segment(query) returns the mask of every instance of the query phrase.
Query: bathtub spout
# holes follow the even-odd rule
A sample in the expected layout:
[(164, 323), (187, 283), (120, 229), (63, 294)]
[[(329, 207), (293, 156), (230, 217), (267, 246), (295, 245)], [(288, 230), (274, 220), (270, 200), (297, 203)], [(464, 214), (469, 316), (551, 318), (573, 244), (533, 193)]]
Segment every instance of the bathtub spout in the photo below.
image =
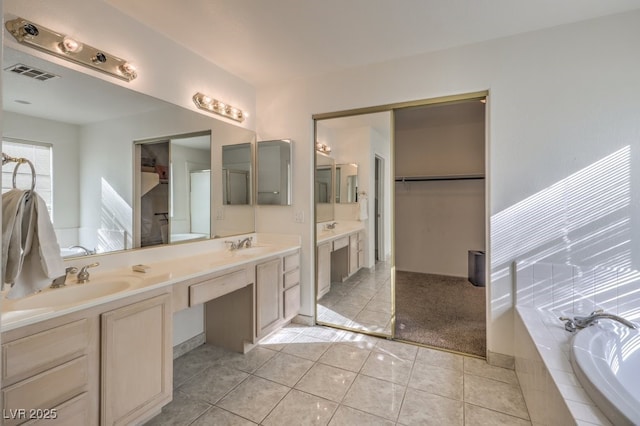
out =
[(607, 313), (602, 311), (596, 311), (587, 316), (578, 316), (574, 317), (573, 322), (577, 328), (584, 328), (589, 326), (595, 323), (600, 319), (610, 319), (618, 322), (630, 328), (635, 329), (639, 328), (635, 324), (630, 321), (616, 315)]

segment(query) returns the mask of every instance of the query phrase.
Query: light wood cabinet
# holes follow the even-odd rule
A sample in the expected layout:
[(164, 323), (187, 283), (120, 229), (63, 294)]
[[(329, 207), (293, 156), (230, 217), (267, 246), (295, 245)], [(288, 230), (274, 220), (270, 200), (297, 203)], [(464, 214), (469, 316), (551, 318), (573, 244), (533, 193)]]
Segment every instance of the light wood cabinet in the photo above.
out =
[(319, 299), (330, 291), (331, 281), (331, 254), (332, 242), (326, 242), (317, 246), (317, 263), (316, 267), (317, 271), (317, 299)]
[(299, 252), (295, 253), (284, 257), (283, 262), (284, 267), (283, 270), (283, 317), (284, 321), (289, 321), (299, 313), (300, 305), (300, 283)]
[(358, 261), (359, 237), (358, 233), (354, 233), (349, 236), (349, 275), (351, 275), (358, 271), (359, 267)]
[(171, 295), (165, 294), (112, 310), (102, 314), (101, 352), (102, 356), (101, 393), (101, 424), (105, 426), (135, 424), (155, 413), (172, 398), (172, 336)]
[(282, 318), (282, 281), (282, 262), (281, 258), (276, 258), (256, 265), (256, 336), (260, 338), (271, 332), (279, 325)]
[(2, 403), (3, 409), (2, 424), (8, 426), (26, 423), (34, 424), (38, 421), (44, 423), (58, 421), (59, 414), (69, 417), (68, 401), (77, 399), (72, 410), (84, 419), (83, 425), (97, 425), (97, 401), (92, 402), (86, 395), (91, 389), (96, 390), (98, 369), (97, 338), (97, 318), (63, 318), (54, 324), (40, 324), (2, 334), (7, 343), (2, 345)]

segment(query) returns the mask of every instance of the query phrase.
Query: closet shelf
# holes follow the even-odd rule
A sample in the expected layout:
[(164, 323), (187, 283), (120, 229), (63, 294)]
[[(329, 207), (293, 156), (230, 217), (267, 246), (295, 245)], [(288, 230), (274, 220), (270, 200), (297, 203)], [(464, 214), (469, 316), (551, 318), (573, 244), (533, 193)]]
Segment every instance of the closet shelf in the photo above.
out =
[(395, 177), (395, 182), (406, 182), (429, 181), (459, 180), (481, 180), (485, 178), (485, 174), (458, 174), (454, 175), (435, 175), (413, 176), (399, 176)]

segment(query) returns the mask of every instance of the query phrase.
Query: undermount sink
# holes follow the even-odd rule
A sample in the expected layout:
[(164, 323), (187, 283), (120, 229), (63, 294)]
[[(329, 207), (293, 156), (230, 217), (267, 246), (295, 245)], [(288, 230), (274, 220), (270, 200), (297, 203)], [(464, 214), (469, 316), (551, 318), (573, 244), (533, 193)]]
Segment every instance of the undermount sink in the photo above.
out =
[(64, 288), (51, 289), (47, 289), (37, 294), (20, 299), (12, 300), (5, 300), (5, 310), (25, 310), (47, 308), (54, 308), (59, 306), (75, 304), (81, 302), (102, 297), (127, 290), (136, 282), (135, 276), (130, 278), (124, 278), (102, 279), (82, 284), (67, 284)]

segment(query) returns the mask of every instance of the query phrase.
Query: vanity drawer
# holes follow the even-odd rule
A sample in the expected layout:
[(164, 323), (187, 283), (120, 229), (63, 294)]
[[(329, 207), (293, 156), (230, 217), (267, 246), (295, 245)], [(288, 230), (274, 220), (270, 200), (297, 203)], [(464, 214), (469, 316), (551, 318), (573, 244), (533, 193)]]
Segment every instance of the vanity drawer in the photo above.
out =
[(86, 425), (90, 425), (90, 405), (88, 391), (81, 394), (49, 410), (45, 410), (41, 413), (45, 416), (41, 418), (24, 423), (24, 425), (34, 426), (36, 425), (49, 426)]
[[(49, 409), (57, 406), (77, 395), (87, 390), (88, 380), (88, 357), (84, 355), (78, 358), (25, 380), (3, 389), (2, 394), (5, 412), (9, 412), (9, 410), (26, 409), (28, 414), (29, 409)], [(15, 425), (25, 419), (7, 419), (5, 425)]]
[(292, 318), (299, 313), (300, 305), (300, 286), (299, 284), (284, 291), (284, 319), (288, 320)]
[(292, 286), (300, 283), (300, 271), (299, 269), (295, 269), (284, 274), (284, 288), (288, 288)]
[(247, 277), (246, 270), (243, 269), (193, 285), (189, 286), (189, 306), (201, 304), (234, 291), (242, 288), (249, 284)]
[(298, 252), (295, 253), (290, 255), (284, 256), (284, 271), (289, 271), (299, 267), (300, 257)]
[(346, 236), (334, 240), (333, 245), (333, 251), (335, 251), (344, 247), (347, 247), (349, 244), (349, 238), (350, 237)]
[(77, 356), (85, 352), (90, 340), (89, 322), (83, 319), (7, 343), (2, 346), (3, 367), (2, 371), (3, 382), (13, 379), (29, 377)]

